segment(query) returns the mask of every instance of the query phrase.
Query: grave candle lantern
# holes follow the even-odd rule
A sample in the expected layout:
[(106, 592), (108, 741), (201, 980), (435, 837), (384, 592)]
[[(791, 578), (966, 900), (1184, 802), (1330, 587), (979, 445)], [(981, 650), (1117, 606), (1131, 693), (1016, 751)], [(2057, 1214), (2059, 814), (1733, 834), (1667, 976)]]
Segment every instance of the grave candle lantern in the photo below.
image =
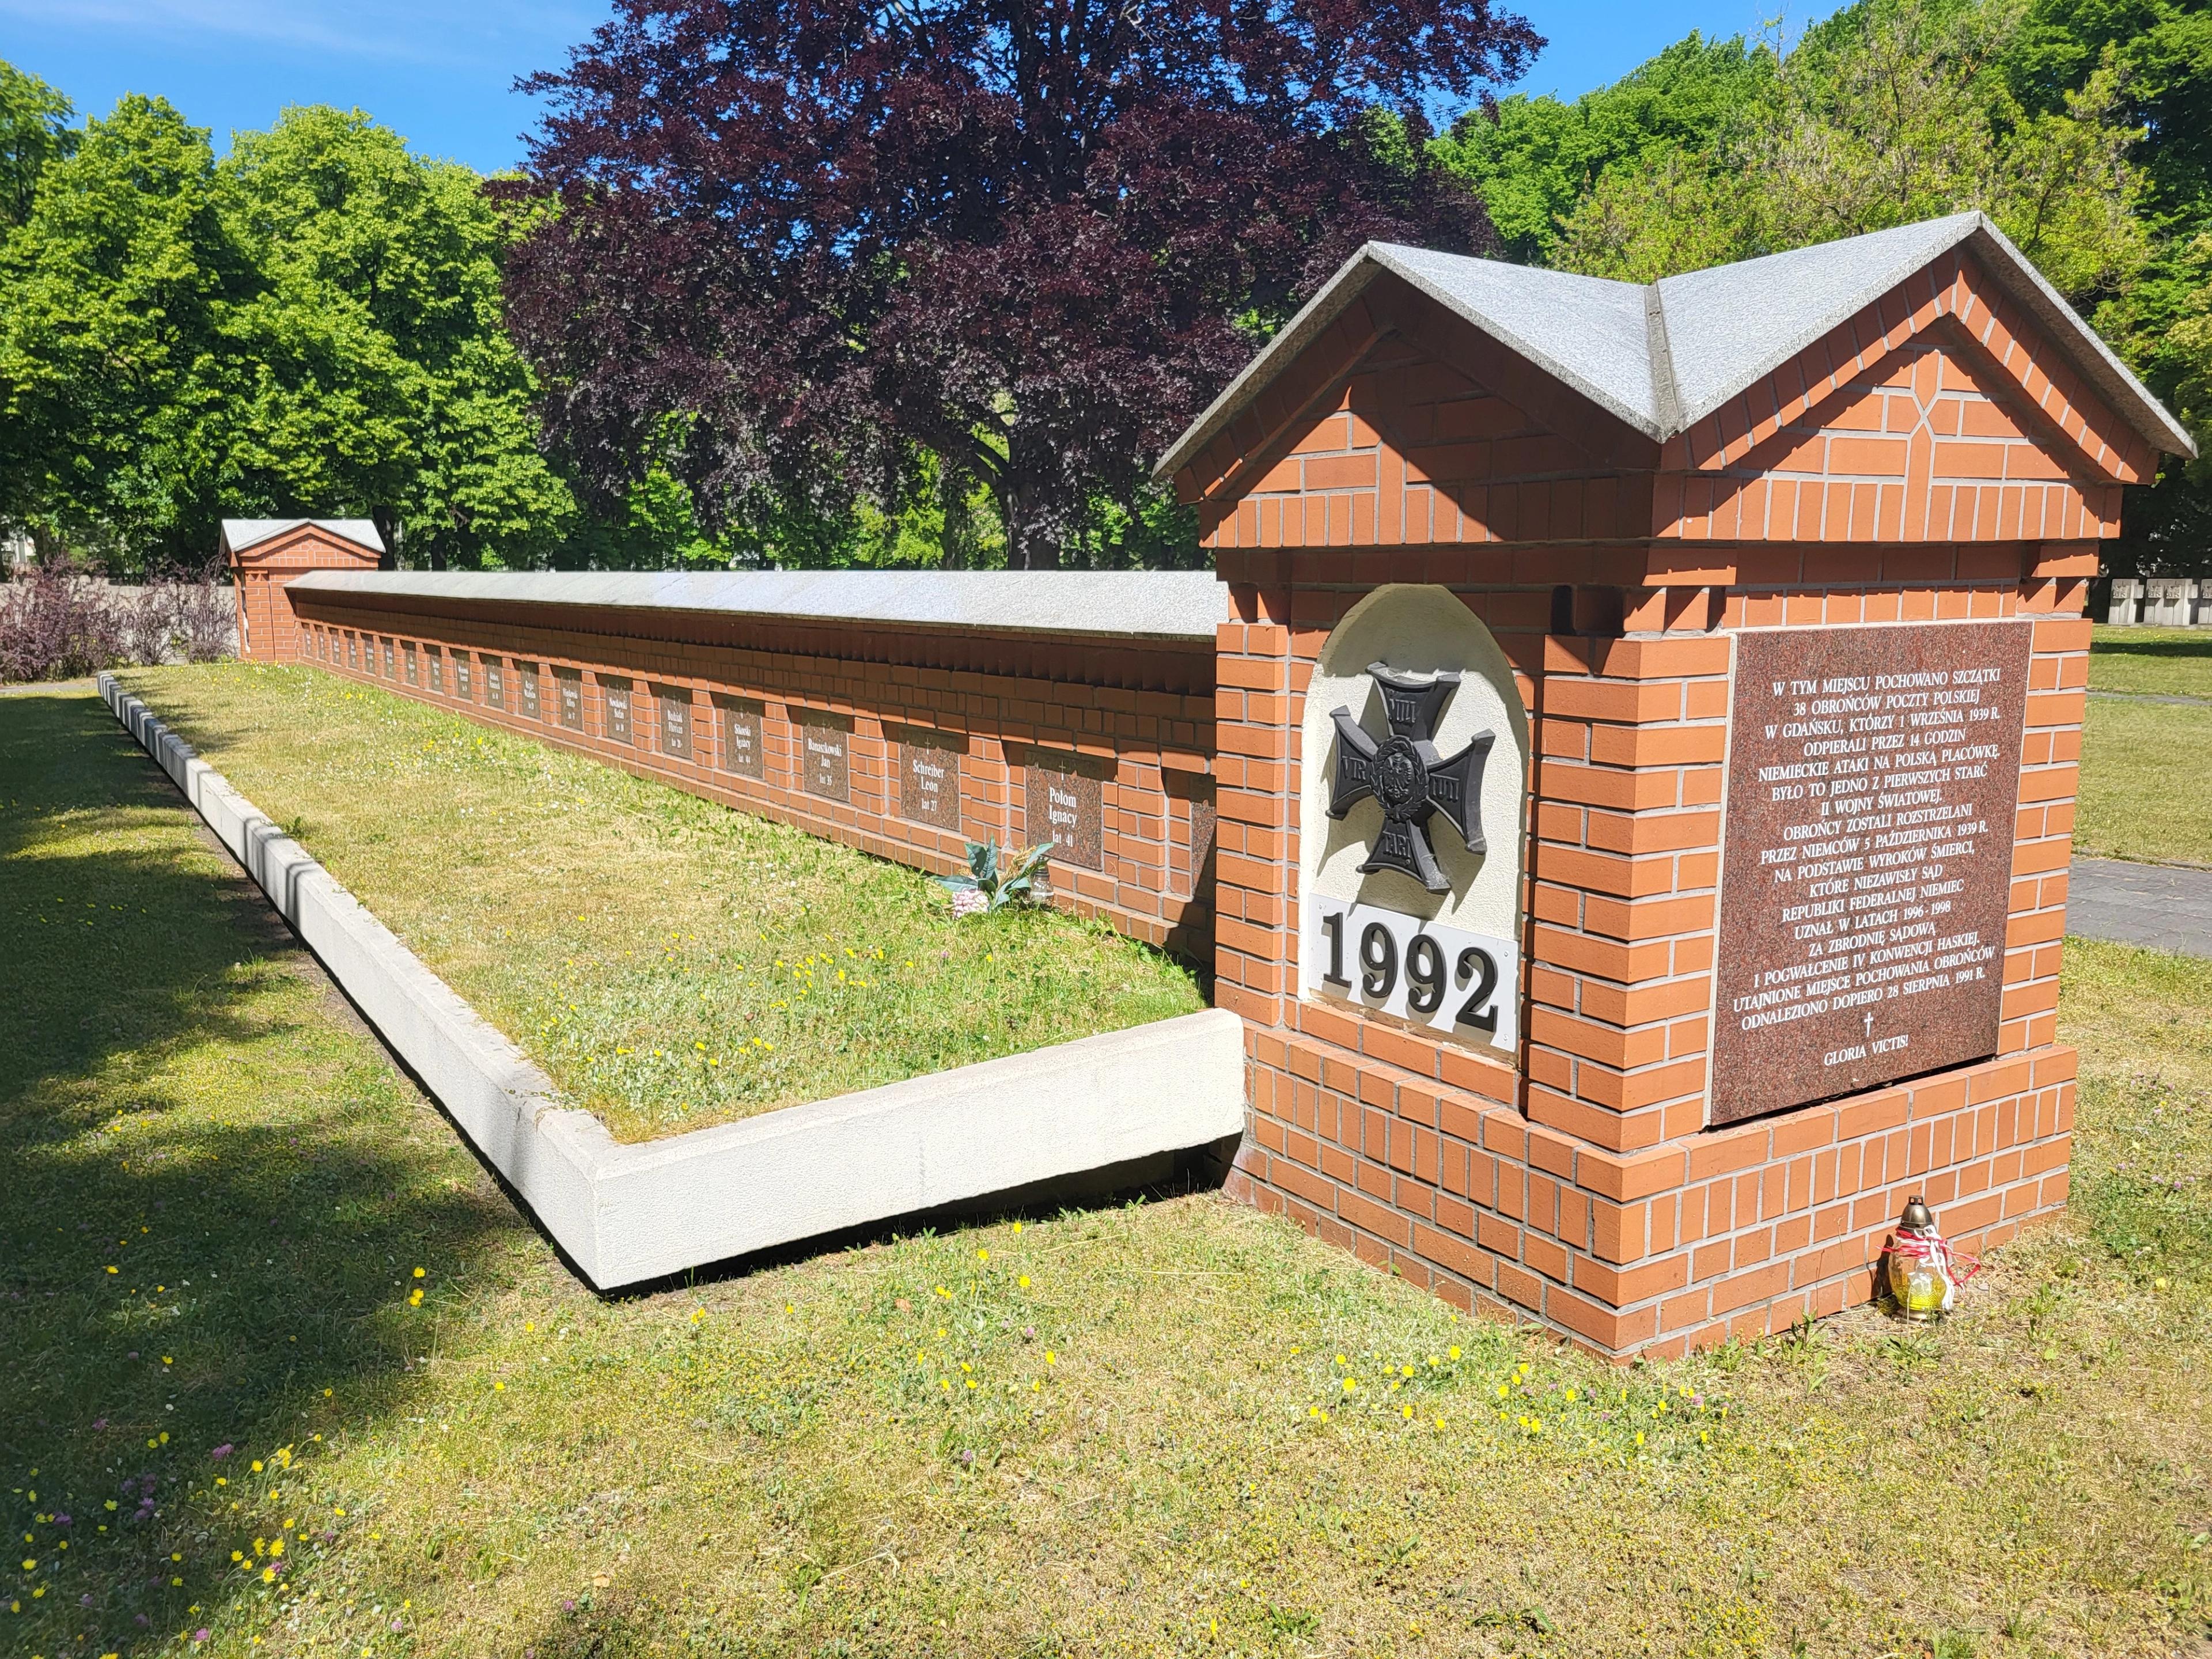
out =
[(1929, 1320), (1952, 1309), (1960, 1277), (1954, 1269), (1949, 1246), (1936, 1230), (1934, 1217), (1922, 1198), (1916, 1195), (1907, 1201), (1893, 1242), (1887, 1249), (1891, 1290), (1905, 1318), (1919, 1322)]

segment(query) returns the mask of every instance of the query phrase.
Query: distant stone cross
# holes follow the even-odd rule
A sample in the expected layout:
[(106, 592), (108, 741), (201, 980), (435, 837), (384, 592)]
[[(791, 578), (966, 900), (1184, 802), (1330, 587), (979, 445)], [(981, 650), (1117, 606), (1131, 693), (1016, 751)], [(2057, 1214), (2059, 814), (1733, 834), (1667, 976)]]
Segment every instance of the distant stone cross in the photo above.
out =
[(1487, 848), (1479, 815), (1483, 771), (1495, 734), (1483, 730), (1457, 755), (1443, 760), (1432, 741), (1437, 720), (1462, 676), (1455, 670), (1419, 678), (1399, 674), (1378, 661), (1366, 670), (1382, 692), (1390, 735), (1378, 744), (1342, 706), (1331, 714), (1339, 739), (1328, 817), (1341, 820), (1353, 805), (1371, 795), (1380, 802), (1384, 821), (1358, 871), (1395, 870), (1419, 880), (1431, 893), (1443, 894), (1451, 889), (1430, 843), (1427, 825), (1433, 812), (1441, 811), (1461, 833), (1470, 853), (1483, 854)]

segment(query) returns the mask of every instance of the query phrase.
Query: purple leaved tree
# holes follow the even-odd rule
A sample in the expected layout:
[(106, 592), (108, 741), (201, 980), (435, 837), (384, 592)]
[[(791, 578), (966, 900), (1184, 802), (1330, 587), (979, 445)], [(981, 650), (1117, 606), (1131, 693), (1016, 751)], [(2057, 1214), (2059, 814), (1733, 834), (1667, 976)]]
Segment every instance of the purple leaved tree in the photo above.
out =
[(892, 495), (918, 450), (936, 455), (944, 480), (988, 485), (1017, 568), (1050, 567), (1100, 496), (1127, 498), (1151, 459), (1254, 349), (1239, 319), (1278, 321), (1364, 238), (1384, 236), (1471, 251), (1490, 240), (1479, 203), (1429, 162), (1423, 109), (1447, 97), (1467, 102), (1520, 73), (1541, 42), (1521, 18), (1470, 0), (618, 0), (617, 14), (562, 70), (528, 82), (551, 106), (520, 186), (538, 216), (507, 267), (511, 326), (543, 377), (548, 426), (594, 488), (617, 491), (652, 452), (690, 484), (710, 525), (764, 499), (830, 501), (855, 488)]

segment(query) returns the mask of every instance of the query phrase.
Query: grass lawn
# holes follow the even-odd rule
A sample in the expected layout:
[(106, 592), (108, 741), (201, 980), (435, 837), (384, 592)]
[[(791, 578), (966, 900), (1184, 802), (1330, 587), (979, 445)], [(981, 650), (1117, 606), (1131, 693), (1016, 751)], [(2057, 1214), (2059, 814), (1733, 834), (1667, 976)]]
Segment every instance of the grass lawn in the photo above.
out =
[(2087, 701), (2075, 847), (2081, 853), (2125, 859), (2212, 865), (2212, 708), (2093, 697)]
[(231, 664), (129, 672), (118, 677), (255, 803), (293, 834), (436, 972), (544, 1067), (570, 1102), (599, 1115), (619, 1139), (641, 1139), (1176, 1015), (1206, 1006), (1200, 978), (1187, 966), (1095, 924), (1040, 908), (953, 923), (945, 891), (921, 874), (562, 751), (313, 670)]
[(2088, 684), (2097, 690), (2187, 696), (2212, 700), (2212, 629), (2097, 626), (2093, 629)]
[(0, 1654), (301, 1656), (954, 1655), (2168, 1655), (2203, 1641), (2212, 1613), (2212, 975), (2203, 963), (2073, 943), (2064, 1017), (2087, 1060), (2073, 1210), (2006, 1251), (1945, 1327), (1913, 1332), (1862, 1311), (1791, 1340), (1622, 1372), (1471, 1320), (1276, 1223), (1204, 1194), (886, 1239), (658, 1295), (605, 1302), (583, 1291), (387, 1061), (91, 697), (38, 695), (0, 709), (0, 1507), (21, 1551), (0, 1560)]
[(2081, 791), (2074, 843), (2079, 852), (2125, 859), (2212, 865), (2212, 630), (2097, 627), (2094, 631), (2088, 676), (2092, 690), (2144, 696), (2207, 698), (2204, 707), (2092, 696), (2086, 711)]

